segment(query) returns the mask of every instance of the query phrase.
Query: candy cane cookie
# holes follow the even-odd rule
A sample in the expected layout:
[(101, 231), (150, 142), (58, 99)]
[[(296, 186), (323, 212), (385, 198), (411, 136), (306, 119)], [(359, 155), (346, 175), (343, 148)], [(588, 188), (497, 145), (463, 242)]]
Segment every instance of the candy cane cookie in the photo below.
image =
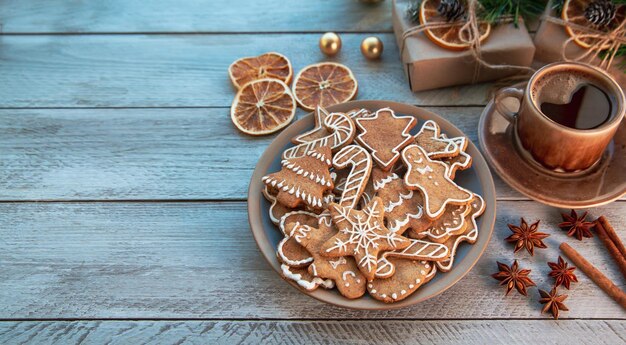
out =
[(353, 166), (352, 167), (344, 185), (339, 205), (350, 208), (354, 208), (357, 204), (369, 179), (372, 167), (372, 159), (369, 153), (362, 147), (355, 145), (349, 145), (341, 149), (333, 158), (333, 167), (337, 169), (344, 169), (349, 166)]
[(342, 113), (330, 113), (324, 121), (324, 127), (331, 133), (326, 136), (316, 139), (312, 141), (303, 143), (288, 149), (283, 152), (283, 159), (287, 159), (301, 157), (311, 150), (324, 146), (328, 146), (334, 151), (352, 142), (352, 141), (356, 132), (354, 121), (347, 115)]

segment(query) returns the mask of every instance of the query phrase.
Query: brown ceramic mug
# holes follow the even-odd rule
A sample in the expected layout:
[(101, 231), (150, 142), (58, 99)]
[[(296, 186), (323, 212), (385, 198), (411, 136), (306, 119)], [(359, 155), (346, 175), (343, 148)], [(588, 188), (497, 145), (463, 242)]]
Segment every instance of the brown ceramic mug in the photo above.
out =
[[(499, 91), (495, 97), (495, 105), (498, 113), (514, 125), (514, 129), (521, 145), (537, 162), (550, 169), (558, 171), (571, 172), (585, 170), (598, 162), (618, 128), (624, 116), (626, 100), (623, 91), (614, 79), (603, 71), (592, 66), (580, 63), (563, 63), (559, 62), (544, 66), (533, 75), (524, 89), (512, 88), (506, 88)], [(547, 76), (551, 77), (559, 73), (565, 74), (569, 73), (593, 77), (593, 85), (602, 90), (607, 96), (610, 103), (610, 117), (598, 127), (590, 129), (579, 129), (566, 126), (554, 121), (543, 113), (536, 99), (538, 86), (547, 85), (543, 79)], [(513, 97), (519, 99), (520, 105), (518, 112), (512, 112), (504, 106), (502, 100), (509, 97)], [(553, 83), (548, 86), (555, 89), (561, 86)]]

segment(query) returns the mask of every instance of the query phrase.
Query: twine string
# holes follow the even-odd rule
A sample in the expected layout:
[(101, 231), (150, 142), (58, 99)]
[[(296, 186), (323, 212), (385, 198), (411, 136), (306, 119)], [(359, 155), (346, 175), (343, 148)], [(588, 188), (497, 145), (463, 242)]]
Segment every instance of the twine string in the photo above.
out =
[[(619, 47), (626, 44), (626, 18), (614, 29), (610, 31), (603, 31), (588, 27), (545, 14), (541, 19), (559, 25), (573, 29), (574, 34), (565, 41), (561, 48), (561, 55), (564, 61), (573, 61), (586, 62), (592, 64), (597, 58), (601, 58), (598, 67), (607, 70), (612, 66)], [(574, 57), (567, 56), (567, 49), (569, 45), (577, 40), (584, 40), (591, 39), (594, 43), (581, 54)], [(599, 55), (604, 51), (608, 52), (603, 58)]]
[[(426, 23), (412, 27), (404, 31), (402, 35), (401, 46), (401, 56), (404, 52), (407, 39), (426, 30), (449, 28), (460, 26), (458, 37), (459, 41), (468, 46), (469, 51), (476, 62), (472, 80), (474, 84), (478, 79), (481, 67), (502, 70), (506, 69), (517, 70), (521, 72), (534, 73), (536, 70), (530, 67), (507, 64), (493, 64), (486, 61), (482, 55), (481, 37), (480, 26), (487, 22), (478, 20), (477, 11), (479, 5), (478, 0), (469, 0), (467, 4), (467, 18), (452, 22), (436, 22)], [(503, 16), (497, 19), (499, 23), (509, 23), (513, 22), (514, 16)]]

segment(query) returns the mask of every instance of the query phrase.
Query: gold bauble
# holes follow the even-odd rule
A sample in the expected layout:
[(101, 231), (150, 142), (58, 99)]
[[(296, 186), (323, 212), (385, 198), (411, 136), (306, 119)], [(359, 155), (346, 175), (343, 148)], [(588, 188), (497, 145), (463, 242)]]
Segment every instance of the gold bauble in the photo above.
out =
[(335, 55), (340, 51), (342, 43), (339, 35), (333, 32), (327, 32), (320, 37), (319, 44), (320, 51), (326, 55), (331, 56)]
[(361, 52), (367, 59), (379, 59), (383, 52), (383, 43), (378, 37), (372, 36), (373, 37), (368, 37), (363, 40), (360, 46)]

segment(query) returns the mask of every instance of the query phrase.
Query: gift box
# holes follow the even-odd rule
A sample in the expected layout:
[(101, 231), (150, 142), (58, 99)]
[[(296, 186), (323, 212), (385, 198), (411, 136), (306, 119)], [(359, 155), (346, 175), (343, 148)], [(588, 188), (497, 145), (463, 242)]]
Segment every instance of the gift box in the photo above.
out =
[[(543, 19), (536, 33), (534, 41), (537, 50), (535, 56), (536, 63), (541, 65), (564, 60), (563, 51), (563, 46), (566, 41), (571, 38), (563, 25)], [(608, 71), (623, 89), (626, 85), (626, 74), (619, 66), (626, 64), (626, 59), (617, 56)], [(585, 53), (586, 49), (577, 45), (573, 41), (566, 46), (564, 53), (566, 57), (574, 58), (579, 57)], [(579, 62), (585, 62), (598, 66), (602, 63), (601, 58), (597, 57), (590, 61), (584, 59)], [(554, 11), (549, 3), (544, 14), (545, 16), (554, 16)]]
[[(420, 24), (411, 22), (407, 16), (407, 9), (410, 4), (409, 0), (393, 0), (392, 15), (394, 32), (399, 46), (402, 62), (412, 91), (420, 91), (450, 86), (495, 80), (520, 73), (519, 69), (510, 68), (504, 69), (496, 69), (481, 65), (475, 58), (470, 50), (455, 51), (443, 48), (433, 43), (422, 31), (405, 38), (403, 50), (403, 34), (407, 29)], [(535, 48), (524, 24), (521, 20), (517, 28), (513, 23), (506, 23), (491, 27), (491, 32), (481, 45), (481, 55), (483, 60), (492, 65), (508, 65), (528, 67), (532, 62)]]

